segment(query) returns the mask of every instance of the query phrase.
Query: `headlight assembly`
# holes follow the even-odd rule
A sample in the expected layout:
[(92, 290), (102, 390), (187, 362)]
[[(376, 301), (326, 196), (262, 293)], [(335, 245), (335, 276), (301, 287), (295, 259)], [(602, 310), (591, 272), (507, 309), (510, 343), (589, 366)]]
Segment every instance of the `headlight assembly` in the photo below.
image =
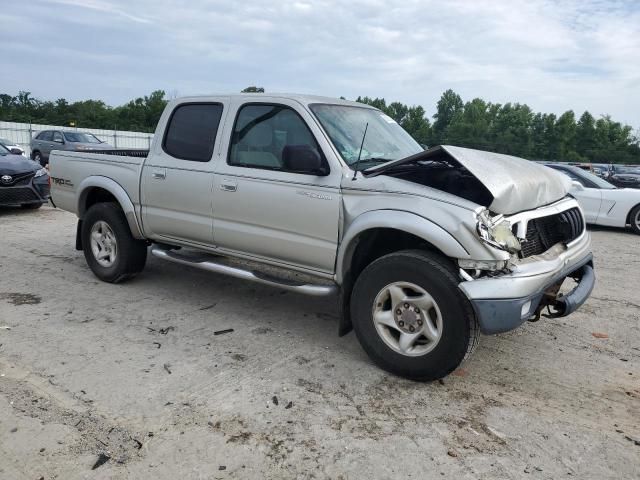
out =
[(516, 253), (520, 251), (521, 247), (520, 243), (512, 231), (510, 222), (501, 215), (491, 217), (488, 210), (483, 210), (477, 216), (477, 231), (481, 239), (493, 247), (512, 253)]

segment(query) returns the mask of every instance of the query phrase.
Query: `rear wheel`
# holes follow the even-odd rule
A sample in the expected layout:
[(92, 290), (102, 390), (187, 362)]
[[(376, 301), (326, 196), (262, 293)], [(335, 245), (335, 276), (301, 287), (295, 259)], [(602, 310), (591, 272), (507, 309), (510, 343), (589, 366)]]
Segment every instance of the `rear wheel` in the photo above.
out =
[(469, 356), (478, 343), (479, 331), (474, 313), (468, 300), (457, 286), (459, 282), (453, 268), (446, 259), (434, 253), (414, 250), (389, 254), (373, 262), (359, 276), (354, 287), (351, 304), (354, 329), (361, 344), (372, 360), (382, 368), (397, 375), (417, 380), (435, 380), (445, 376), (457, 368), (464, 359)]
[(640, 234), (640, 205), (637, 206), (633, 208), (630, 214), (630, 222), (632, 229), (636, 234)]
[(118, 205), (114, 203), (98, 203), (90, 207), (83, 220), (82, 227), (82, 244), (86, 261), (95, 275), (105, 282), (116, 283), (133, 277), (143, 269), (146, 262), (147, 250), (146, 242), (133, 238), (124, 214)]

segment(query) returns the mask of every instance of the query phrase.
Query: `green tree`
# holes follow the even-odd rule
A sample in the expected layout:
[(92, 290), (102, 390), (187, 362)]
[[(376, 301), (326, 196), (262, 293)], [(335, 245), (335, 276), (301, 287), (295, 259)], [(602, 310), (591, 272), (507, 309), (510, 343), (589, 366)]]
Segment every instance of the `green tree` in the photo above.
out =
[(446, 140), (448, 128), (455, 116), (460, 114), (464, 108), (464, 104), (460, 96), (452, 90), (450, 89), (444, 92), (441, 97), (436, 106), (437, 110), (436, 114), (434, 114), (433, 133), (436, 141), (440, 142)]

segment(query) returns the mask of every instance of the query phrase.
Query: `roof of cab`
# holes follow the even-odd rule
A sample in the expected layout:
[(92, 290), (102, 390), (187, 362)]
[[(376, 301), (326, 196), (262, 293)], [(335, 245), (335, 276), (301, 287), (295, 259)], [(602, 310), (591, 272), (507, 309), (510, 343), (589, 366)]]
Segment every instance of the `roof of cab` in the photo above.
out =
[(287, 99), (297, 101), (303, 105), (307, 105), (316, 103), (355, 106), (367, 108), (375, 108), (362, 103), (337, 98), (304, 94), (282, 93), (237, 93), (235, 94), (223, 94), (201, 95), (177, 98), (175, 101), (181, 103), (188, 101), (202, 101), (207, 99), (224, 97), (229, 98), (244, 98), (250, 101), (253, 99), (259, 100), (270, 99)]

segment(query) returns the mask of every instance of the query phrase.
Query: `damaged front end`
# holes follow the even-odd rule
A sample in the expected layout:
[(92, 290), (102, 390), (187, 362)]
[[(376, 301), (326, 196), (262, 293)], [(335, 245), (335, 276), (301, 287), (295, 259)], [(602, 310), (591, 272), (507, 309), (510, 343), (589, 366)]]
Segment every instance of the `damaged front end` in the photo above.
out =
[(435, 147), (403, 159), (390, 162), (364, 170), (365, 177), (373, 177), (382, 174), (426, 186), (455, 195), (485, 207), (494, 214), (511, 215), (549, 205), (565, 197), (571, 188), (571, 183), (568, 177), (546, 167), (524, 159), (512, 156), (459, 147), (443, 145)]
[[(551, 205), (509, 216), (499, 215), (491, 216), (485, 208), (477, 212), (478, 224), (478, 234), (482, 241), (501, 251), (509, 253), (509, 260), (495, 261), (495, 268), (486, 268), (468, 260), (459, 260), (461, 282), (460, 287), (472, 303), (483, 333), (491, 334), (509, 331), (527, 320), (536, 321), (547, 310), (546, 317), (559, 317), (569, 315), (585, 302), (594, 287), (595, 278), (589, 237), (582, 214), (574, 199), (568, 197)], [(571, 291), (562, 293), (561, 288), (567, 279), (572, 279), (577, 283)]]
[[(576, 200), (567, 194), (572, 186), (568, 178), (544, 166), (516, 157), (451, 146), (439, 146), (406, 158), (364, 170), (365, 178), (381, 175), (420, 185), (464, 199), (476, 205), (472, 217), (460, 218), (457, 226), (451, 226), (457, 240), (465, 244), (469, 255), (457, 258), (461, 280), (459, 287), (472, 304), (482, 333), (491, 334), (509, 331), (526, 321), (538, 319), (544, 309), (548, 309), (547, 316), (556, 317), (568, 315), (586, 301), (595, 284), (590, 239), (585, 227), (585, 220)], [(576, 287), (563, 294), (561, 289), (566, 279), (576, 280)], [(424, 192), (428, 199), (432, 195), (446, 203), (455, 204), (455, 197), (440, 197)], [(385, 186), (389, 191), (399, 189), (401, 184), (388, 181)], [(428, 218), (435, 218), (439, 214), (425, 210), (421, 213)]]

